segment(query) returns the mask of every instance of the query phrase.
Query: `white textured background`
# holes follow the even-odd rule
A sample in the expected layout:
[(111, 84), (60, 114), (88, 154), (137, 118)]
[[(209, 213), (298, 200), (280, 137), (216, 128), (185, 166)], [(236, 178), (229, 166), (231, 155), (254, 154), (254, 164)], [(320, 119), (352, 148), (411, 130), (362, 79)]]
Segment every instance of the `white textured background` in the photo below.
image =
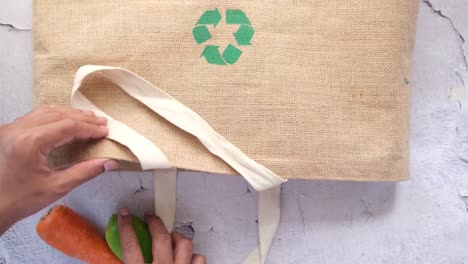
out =
[[(414, 59), (411, 148), (411, 181), (395, 184), (352, 183), (315, 181), (291, 181), (283, 186), (282, 219), (268, 262), (281, 264), (288, 263), (468, 263), (468, 109), (468, 43), (468, 0), (429, 0), (421, 2)], [(195, 230), (196, 251), (208, 256), (209, 263), (238, 263), (256, 243), (256, 195), (240, 177), (220, 177), (215, 175), (196, 173), (180, 173), (179, 178), (177, 220), (178, 225), (192, 225)], [(31, 0), (0, 0), (0, 123), (7, 123), (29, 111), (32, 105), (32, 61)], [(134, 213), (140, 214), (153, 208), (151, 175), (146, 174), (110, 173), (97, 178), (74, 191), (61, 201), (92, 220), (103, 230), (109, 215), (122, 206), (129, 206)], [(34, 227), (42, 212), (18, 223), (0, 239), (0, 263), (78, 263), (49, 247), (37, 237)]]

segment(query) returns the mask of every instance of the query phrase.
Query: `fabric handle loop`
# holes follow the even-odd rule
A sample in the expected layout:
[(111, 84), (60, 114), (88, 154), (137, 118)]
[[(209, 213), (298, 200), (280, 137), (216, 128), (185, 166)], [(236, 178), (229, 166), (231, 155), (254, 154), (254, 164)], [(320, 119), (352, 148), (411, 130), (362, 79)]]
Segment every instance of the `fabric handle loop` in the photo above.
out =
[[(193, 111), (163, 91), (137, 75), (125, 69), (113, 67), (99, 66), (83, 66), (78, 70), (72, 93), (72, 106), (80, 108), (81, 103), (77, 104), (77, 100), (87, 101), (89, 107), (93, 104), (80, 93), (79, 88), (83, 80), (88, 76), (94, 73), (99, 72), (105, 77), (119, 86), (130, 95), (176, 126), (198, 138), (205, 147), (211, 152), (222, 159), (241, 175), (258, 191), (269, 189), (286, 181), (267, 168), (254, 161), (217, 132), (203, 119)], [(155, 145), (152, 150), (160, 158), (162, 153)], [(136, 155), (141, 152), (141, 148), (133, 149), (128, 146)], [(119, 122), (120, 130), (124, 125)], [(151, 167), (149, 163), (145, 168)], [(161, 168), (155, 166), (151, 169)], [(98, 108), (93, 105), (96, 110)]]

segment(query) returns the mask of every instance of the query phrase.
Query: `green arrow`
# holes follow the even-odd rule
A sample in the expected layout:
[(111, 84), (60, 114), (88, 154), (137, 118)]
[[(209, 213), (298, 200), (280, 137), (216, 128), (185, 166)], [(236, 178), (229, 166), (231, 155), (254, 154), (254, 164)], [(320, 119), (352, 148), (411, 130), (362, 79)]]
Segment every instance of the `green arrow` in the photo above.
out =
[(254, 33), (254, 29), (250, 26), (245, 25), (241, 25), (237, 31), (238, 32), (233, 33), (234, 36), (238, 44), (239, 45), (243, 46), (244, 45), (251, 45), (251, 41), (253, 37)]
[(226, 64), (221, 55), (219, 51), (219, 46), (207, 45), (203, 51), (201, 56), (205, 58), (208, 63), (218, 65), (224, 65)]
[(229, 64), (233, 64), (237, 62), (240, 57), (242, 53), (242, 51), (230, 44), (226, 47), (226, 48), (224, 52), (223, 51), (223, 56), (222, 56), (227, 63)]
[(198, 45), (208, 40), (212, 37), (207, 27), (203, 25), (201, 26), (196, 26), (193, 30), (193, 35)]
[(250, 21), (243, 11), (239, 10), (226, 10), (226, 23), (229, 24), (230, 24), (251, 25)]
[(205, 11), (203, 15), (200, 18), (197, 23), (197, 25), (213, 25), (215, 28), (221, 19), (221, 15), (217, 8), (214, 10), (209, 10)]

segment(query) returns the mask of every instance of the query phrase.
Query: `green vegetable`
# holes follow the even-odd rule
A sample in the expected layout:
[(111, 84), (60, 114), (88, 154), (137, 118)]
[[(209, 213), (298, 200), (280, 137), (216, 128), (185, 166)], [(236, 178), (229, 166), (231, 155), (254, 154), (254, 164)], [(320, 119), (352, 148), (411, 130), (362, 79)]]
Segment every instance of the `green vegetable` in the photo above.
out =
[[(136, 216), (132, 215), (132, 224), (134, 229), (141, 248), (145, 263), (153, 263), (152, 250), (152, 241), (151, 236), (146, 223)], [(123, 257), (122, 252), (119, 231), (118, 222), (118, 218), (116, 214), (113, 214), (109, 220), (108, 224), (106, 228), (106, 232), (105, 236), (108, 245), (112, 251), (119, 259), (123, 261)]]

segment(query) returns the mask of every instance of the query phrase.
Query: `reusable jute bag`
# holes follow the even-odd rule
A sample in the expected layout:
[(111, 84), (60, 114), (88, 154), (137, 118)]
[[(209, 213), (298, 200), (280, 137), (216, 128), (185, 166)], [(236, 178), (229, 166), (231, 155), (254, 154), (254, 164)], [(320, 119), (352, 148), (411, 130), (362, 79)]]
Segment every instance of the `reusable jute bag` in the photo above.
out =
[(35, 0), (34, 5), (34, 55), (36, 103), (66, 105), (90, 110), (108, 118), (110, 131), (108, 139), (85, 143), (75, 143), (54, 151), (49, 159), (59, 169), (84, 159), (106, 157), (120, 160), (123, 169), (154, 170), (156, 209), (168, 228), (172, 229), (175, 211), (176, 168), (225, 174), (241, 174), (259, 193), (259, 246), (252, 251), (243, 263), (264, 263), (280, 217), (280, 184), (289, 179), (316, 179), (362, 181), (398, 181), (407, 179), (411, 59), (418, 0), (390, 0), (386, 1), (352, 0), (257, 1), (247, 0), (192, 1), (172, 0), (87, 0), (83, 1)]

